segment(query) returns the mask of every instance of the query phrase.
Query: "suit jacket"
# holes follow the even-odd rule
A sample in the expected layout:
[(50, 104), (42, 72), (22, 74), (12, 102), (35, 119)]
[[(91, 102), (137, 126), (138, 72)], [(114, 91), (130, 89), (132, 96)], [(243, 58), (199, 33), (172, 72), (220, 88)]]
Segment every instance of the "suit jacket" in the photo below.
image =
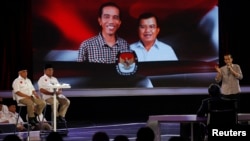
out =
[(197, 116), (200, 117), (206, 117), (209, 111), (209, 106), (208, 108), (209, 104), (209, 101), (216, 101), (223, 100), (219, 97), (211, 97), (209, 98), (203, 99), (201, 104), (197, 112)]
[[(200, 117), (206, 117), (211, 107), (211, 110), (218, 109), (216, 110), (231, 109), (235, 109), (237, 112), (238, 108), (238, 104), (236, 100), (226, 99), (219, 96), (215, 97), (213, 97), (207, 98), (203, 100), (202, 99), (202, 103), (199, 108), (197, 112), (197, 116)], [(214, 105), (209, 105), (209, 104), (213, 104)]]

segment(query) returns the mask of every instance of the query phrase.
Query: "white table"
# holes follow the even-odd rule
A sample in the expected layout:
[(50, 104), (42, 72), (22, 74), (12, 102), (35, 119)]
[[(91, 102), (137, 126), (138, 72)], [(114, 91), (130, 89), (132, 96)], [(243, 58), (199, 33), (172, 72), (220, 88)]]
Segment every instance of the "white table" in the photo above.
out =
[[(191, 125), (191, 141), (195, 140), (193, 139), (194, 135), (193, 127), (194, 123), (205, 122), (206, 122), (207, 119), (205, 118), (200, 118), (198, 117), (194, 114), (190, 114), (186, 115), (153, 115), (149, 116), (147, 124), (150, 127), (154, 130), (156, 136), (155, 137), (155, 141), (160, 141), (161, 139), (160, 126), (160, 122), (169, 122), (186, 123), (190, 123)], [(250, 121), (250, 113), (239, 113), (238, 116), (238, 121)]]
[(71, 87), (69, 84), (58, 84), (52, 85), (53, 84), (49, 85), (49, 88), (53, 88), (54, 92), (53, 97), (53, 104), (54, 102), (53, 107), (54, 105), (53, 110), (53, 129), (55, 133), (57, 131), (56, 124), (57, 126), (56, 121), (56, 112), (57, 114), (56, 110), (57, 112), (56, 105), (56, 93), (58, 89), (72, 88)]

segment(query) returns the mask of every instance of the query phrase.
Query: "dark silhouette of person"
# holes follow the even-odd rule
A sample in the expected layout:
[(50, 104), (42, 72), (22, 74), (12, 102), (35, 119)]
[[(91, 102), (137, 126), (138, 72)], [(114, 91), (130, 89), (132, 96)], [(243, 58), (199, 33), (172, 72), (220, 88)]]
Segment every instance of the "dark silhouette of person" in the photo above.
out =
[(138, 129), (136, 137), (136, 141), (154, 141), (155, 135), (153, 131), (150, 127), (142, 127)]
[(197, 112), (197, 117), (206, 117), (207, 119), (206, 123), (201, 123), (200, 126), (197, 131), (198, 131), (198, 134), (200, 134), (201, 139), (205, 137), (208, 133), (209, 126), (212, 124), (213, 125), (226, 125), (237, 124), (236, 118), (237, 114), (238, 106), (237, 100), (228, 99), (222, 96), (220, 86), (217, 84), (213, 83), (209, 85), (208, 89), (209, 97), (205, 99), (203, 99), (201, 104)]
[(217, 84), (213, 83), (209, 85), (208, 89), (209, 97), (205, 99), (203, 99), (201, 104), (197, 112), (197, 116), (199, 117), (203, 117), (207, 116), (208, 110), (208, 105), (209, 101), (213, 101), (211, 100), (216, 101), (221, 100), (221, 93), (220, 86)]
[(10, 134), (6, 136), (5, 136), (3, 140), (4, 141), (22, 141), (18, 135), (14, 134)]
[(107, 133), (102, 131), (99, 131), (95, 133), (92, 138), (92, 141), (109, 141), (109, 137)]
[(114, 141), (129, 141), (128, 137), (124, 135), (117, 135), (116, 137), (115, 135)]
[(50, 132), (46, 139), (46, 141), (63, 141), (63, 139), (61, 135), (57, 132)]

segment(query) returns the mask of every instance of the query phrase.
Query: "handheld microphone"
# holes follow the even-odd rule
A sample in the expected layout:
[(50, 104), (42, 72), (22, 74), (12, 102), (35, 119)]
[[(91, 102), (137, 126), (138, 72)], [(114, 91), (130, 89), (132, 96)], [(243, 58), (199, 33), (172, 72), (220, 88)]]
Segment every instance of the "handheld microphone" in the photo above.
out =
[(227, 65), (228, 70), (228, 74), (229, 76), (231, 72), (230, 65), (230, 64)]

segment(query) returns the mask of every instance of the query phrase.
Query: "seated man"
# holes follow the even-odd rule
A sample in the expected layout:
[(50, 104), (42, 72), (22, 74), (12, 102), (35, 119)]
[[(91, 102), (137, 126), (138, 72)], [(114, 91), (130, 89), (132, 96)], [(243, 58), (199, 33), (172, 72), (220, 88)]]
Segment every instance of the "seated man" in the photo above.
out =
[(22, 125), (23, 121), (20, 116), (20, 118), (19, 118), (17, 126), (15, 127), (17, 119), (17, 117), (18, 116), (11, 112), (13, 111), (15, 107), (13, 106), (8, 106), (11, 104), (6, 103), (6, 105), (3, 104), (3, 100), (4, 99), (0, 98), (0, 123), (4, 123), (0, 128), (0, 133), (8, 132), (12, 132), (13, 130), (17, 129), (17, 131), (26, 131), (26, 128)]
[[(16, 105), (15, 101), (12, 101), (7, 104), (8, 108), (8, 112), (9, 111), (7, 115), (7, 117), (9, 121), (9, 123), (11, 123), (16, 124), (17, 118), (18, 118), (18, 120), (16, 127), (17, 131), (27, 131), (27, 130), (24, 126), (24, 122), (21, 116), (17, 115), (19, 114), (16, 112)], [(17, 117), (20, 116), (18, 117), (20, 118)]]
[(209, 101), (216, 101), (221, 100), (221, 95), (220, 86), (216, 84), (211, 84), (208, 89), (209, 97), (209, 98), (204, 99), (203, 98), (202, 103), (199, 108), (197, 112), (197, 116), (200, 117), (206, 117), (208, 113), (209, 107), (208, 108)]
[(0, 96), (0, 123), (9, 123), (9, 121), (7, 117), (6, 116), (7, 112), (8, 114), (8, 110), (7, 106), (3, 104), (3, 100)]
[[(52, 84), (54, 85), (59, 84), (60, 84), (57, 78), (53, 76), (54, 74), (54, 69), (52, 65), (50, 64), (46, 64), (44, 67), (44, 75), (39, 78), (38, 82), (38, 86), (43, 98), (45, 99), (45, 101), (51, 104), (52, 111), (54, 111), (54, 104), (56, 104), (56, 115), (52, 115), (57, 117), (57, 121), (65, 123), (66, 121), (65, 116), (70, 105), (70, 101), (63, 93), (62, 89), (57, 89), (56, 92), (54, 92), (54, 90), (55, 89), (47, 87)], [(54, 101), (53, 97), (54, 93), (56, 93), (56, 103), (54, 103)]]
[(221, 110), (221, 111), (230, 109), (235, 110), (236, 113), (237, 111), (238, 107), (237, 101), (228, 99), (221, 97), (221, 95), (220, 86), (216, 84), (211, 84), (208, 89), (209, 95), (210, 97), (203, 100), (202, 99), (202, 103), (199, 108), (197, 112), (197, 116), (200, 117), (208, 117), (208, 113), (209, 113), (214, 110)]
[[(46, 105), (45, 101), (40, 98), (35, 89), (31, 81), (27, 76), (28, 76), (28, 72), (26, 67), (20, 67), (18, 70), (18, 77), (14, 80), (12, 84), (13, 92), (14, 93), (16, 97), (16, 101), (19, 103), (21, 103), (27, 106), (27, 111), (29, 118), (29, 123), (33, 126), (35, 126), (37, 122), (36, 120), (36, 116), (41, 114), (44, 109)], [(35, 106), (37, 110), (34, 113), (34, 108)]]
[[(43, 114), (42, 112), (40, 115), (38, 115), (36, 120), (40, 123), (38, 124), (34, 127), (34, 130), (52, 130), (52, 127)], [(28, 115), (26, 115), (26, 119), (28, 119)], [(35, 108), (34, 111), (36, 110)]]
[(219, 125), (228, 126), (230, 123), (230, 125), (238, 123), (237, 122), (237, 101), (223, 98), (222, 96), (221, 98), (221, 93), (220, 86), (217, 84), (211, 84), (208, 89), (209, 96), (210, 97), (203, 100), (202, 99), (202, 103), (199, 108), (197, 112), (197, 117), (207, 117), (207, 123), (201, 124), (202, 125), (200, 129), (199, 128), (199, 132), (201, 132), (201, 137), (205, 137), (203, 136), (207, 134), (207, 125), (211, 125), (212, 124), (217, 126)]

